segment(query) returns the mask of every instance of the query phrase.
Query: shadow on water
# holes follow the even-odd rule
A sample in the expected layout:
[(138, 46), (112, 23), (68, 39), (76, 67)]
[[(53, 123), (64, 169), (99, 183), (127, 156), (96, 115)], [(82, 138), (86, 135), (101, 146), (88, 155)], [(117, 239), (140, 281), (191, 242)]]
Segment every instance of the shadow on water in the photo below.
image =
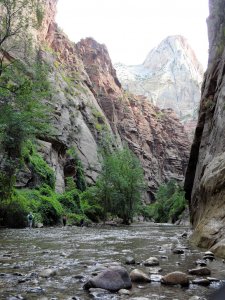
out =
[[(7, 229), (0, 230), (0, 299), (38, 299), (42, 300), (53, 299), (78, 299), (82, 300), (93, 299), (82, 287), (85, 281), (106, 266), (116, 263), (124, 264), (126, 256), (134, 256), (138, 266), (126, 266), (129, 272), (134, 268), (138, 268), (149, 274), (149, 267), (144, 267), (141, 263), (152, 255), (159, 259), (162, 270), (160, 274), (164, 275), (172, 271), (181, 271), (187, 273), (188, 269), (195, 268), (195, 261), (203, 257), (204, 252), (189, 245), (187, 239), (181, 237), (182, 233), (189, 229), (181, 226), (164, 225), (143, 223), (125, 227), (98, 227), (94, 228), (78, 227), (62, 227), (35, 229), (21, 229), (17, 230)], [(211, 276), (221, 281), (211, 283), (208, 287), (191, 284), (187, 289), (176, 286), (169, 286), (161, 285), (158, 281), (144, 284), (133, 284), (130, 296), (120, 296), (116, 294), (112, 295), (108, 294), (103, 297), (94, 299), (134, 299), (138, 297), (155, 300), (159, 299), (188, 300), (194, 295), (204, 298), (211, 294), (220, 286), (225, 277), (225, 270), (221, 258), (207, 263), (212, 272)], [(48, 268), (56, 271), (54, 277), (44, 278), (39, 276), (41, 271)], [(173, 254), (170, 248), (180, 246), (184, 249), (184, 254)]]

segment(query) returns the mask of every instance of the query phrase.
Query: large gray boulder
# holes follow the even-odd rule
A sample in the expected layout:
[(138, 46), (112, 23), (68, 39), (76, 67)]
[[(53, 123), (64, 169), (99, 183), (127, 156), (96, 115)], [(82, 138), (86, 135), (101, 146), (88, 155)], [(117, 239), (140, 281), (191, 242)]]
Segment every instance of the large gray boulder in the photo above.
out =
[(91, 288), (99, 288), (108, 290), (112, 292), (116, 292), (120, 290), (121, 289), (130, 289), (132, 286), (131, 280), (129, 275), (126, 269), (122, 267), (117, 266), (115, 267), (110, 267), (102, 272), (98, 275), (96, 277), (92, 278), (85, 283), (83, 287), (83, 288), (88, 290)]

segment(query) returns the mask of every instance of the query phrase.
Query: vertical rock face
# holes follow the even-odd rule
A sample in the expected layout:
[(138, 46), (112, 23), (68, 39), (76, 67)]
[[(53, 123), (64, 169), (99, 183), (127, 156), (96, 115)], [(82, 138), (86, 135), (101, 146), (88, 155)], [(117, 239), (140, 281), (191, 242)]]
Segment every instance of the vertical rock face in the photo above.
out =
[(128, 95), (122, 90), (111, 62), (106, 48), (90, 38), (81, 41), (77, 46), (86, 71), (92, 83), (93, 92), (105, 115), (109, 121), (114, 133), (120, 136), (121, 140), (126, 142), (139, 158), (145, 171), (146, 180), (148, 184), (148, 201), (154, 199), (154, 194), (160, 183), (164, 182), (170, 179), (182, 180), (185, 172), (188, 156), (189, 144), (186, 132), (173, 111), (169, 109), (161, 110), (153, 105), (144, 97), (140, 97), (132, 95)]
[(191, 120), (197, 120), (197, 111), (200, 99), (200, 88), (203, 76), (203, 69), (201, 65), (198, 61), (193, 51), (184, 37), (180, 36), (169, 36), (160, 43), (156, 48), (152, 49), (142, 65), (134, 66), (127, 66), (120, 64), (116, 65), (118, 76), (122, 83), (124, 88), (138, 95), (144, 95), (157, 106), (164, 109), (167, 108), (172, 108), (185, 124)]
[[(154, 193), (159, 185), (167, 180), (174, 178), (179, 180), (183, 180), (188, 157), (189, 142), (183, 127), (172, 110), (160, 110), (143, 97), (135, 97), (124, 92), (118, 79), (105, 46), (99, 44), (94, 40), (90, 38), (81, 41), (77, 44), (72, 43), (62, 31), (54, 24), (57, 0), (47, 0), (43, 2), (45, 10), (42, 26), (33, 33), (39, 53), (42, 59), (49, 67), (49, 78), (52, 88), (52, 98), (49, 104), (52, 108), (52, 124), (55, 130), (53, 137), (44, 136), (40, 144), (39, 151), (48, 163), (55, 170), (56, 178), (56, 190), (61, 193), (65, 187), (65, 177), (76, 174), (75, 167), (70, 165), (71, 159), (67, 153), (68, 149), (75, 148), (77, 153), (83, 164), (86, 177), (90, 183), (94, 183), (101, 168), (101, 158), (99, 158), (99, 150), (106, 138), (111, 137), (111, 147), (121, 145), (124, 140), (140, 159), (143, 166), (148, 187), (148, 197), (146, 201), (154, 199)], [(20, 187), (27, 187), (26, 179)]]
[(193, 241), (199, 246), (211, 248), (219, 255), (225, 257), (225, 242), (224, 238), (225, 230), (225, 158), (224, 150), (225, 148), (225, 108), (224, 104), (225, 94), (225, 40), (224, 36), (225, 30), (225, 4), (224, 0), (209, 0), (210, 14), (208, 20), (209, 48), (209, 54), (208, 67), (202, 87), (202, 93), (199, 117), (194, 140), (191, 150), (190, 158), (186, 175), (185, 184), (186, 195), (189, 201), (190, 205), (191, 220), (195, 230), (193, 237)]

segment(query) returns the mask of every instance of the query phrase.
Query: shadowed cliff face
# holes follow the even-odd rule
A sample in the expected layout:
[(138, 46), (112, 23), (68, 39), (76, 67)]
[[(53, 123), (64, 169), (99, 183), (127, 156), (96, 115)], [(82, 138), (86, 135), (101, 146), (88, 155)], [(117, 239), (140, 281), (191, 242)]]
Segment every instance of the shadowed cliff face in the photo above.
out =
[(224, 152), (225, 146), (225, 105), (224, 107), (225, 92), (225, 4), (224, 0), (209, 0), (210, 15), (208, 19), (209, 49), (209, 54), (208, 67), (202, 88), (202, 93), (199, 116), (198, 122), (193, 143), (185, 181), (186, 196), (189, 201), (190, 205), (191, 220), (194, 228), (193, 241), (200, 246), (210, 248), (218, 255), (225, 257), (225, 241), (224, 237), (225, 231), (225, 156)]
[[(112, 65), (106, 46), (99, 44), (91, 38), (82, 40), (76, 45), (70, 41), (64, 33), (55, 25), (56, 0), (45, 1), (45, 14), (42, 26), (35, 34), (43, 61), (49, 65), (50, 73), (49, 77), (53, 90), (53, 94), (50, 105), (53, 109), (52, 123), (55, 129), (54, 137), (43, 137), (39, 150), (49, 164), (54, 168), (56, 175), (56, 189), (60, 192), (64, 190), (68, 166), (71, 160), (66, 153), (67, 148), (75, 147), (78, 155), (84, 166), (85, 174), (90, 184), (94, 183), (101, 168), (101, 159), (99, 155), (99, 149), (106, 139), (111, 138), (112, 147), (116, 147), (125, 141), (140, 159), (144, 169), (148, 187), (148, 201), (154, 198), (154, 193), (159, 185), (167, 180), (174, 178), (178, 180), (183, 180), (188, 158), (189, 141), (183, 127), (172, 110), (161, 110), (152, 105), (143, 97), (135, 97), (124, 92), (117, 77), (116, 72)], [(26, 187), (31, 178), (27, 177), (20, 187)]]

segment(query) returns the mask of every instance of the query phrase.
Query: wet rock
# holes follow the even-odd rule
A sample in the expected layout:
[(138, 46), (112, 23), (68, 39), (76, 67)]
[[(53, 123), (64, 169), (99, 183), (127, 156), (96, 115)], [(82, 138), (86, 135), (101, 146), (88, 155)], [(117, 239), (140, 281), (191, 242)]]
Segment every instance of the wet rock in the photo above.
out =
[(47, 277), (52, 277), (56, 275), (57, 275), (57, 270), (55, 269), (44, 269), (46, 270), (42, 270), (39, 275), (40, 277), (49, 278)]
[(125, 262), (125, 264), (130, 265), (134, 265), (135, 263), (135, 258), (131, 256), (127, 256), (129, 257), (126, 257)]
[(120, 289), (118, 292), (119, 295), (130, 295), (131, 293), (129, 290), (125, 289)]
[(220, 280), (218, 278), (208, 277), (206, 278), (211, 282), (219, 282)]
[(184, 250), (179, 248), (175, 248), (175, 250), (174, 248), (172, 252), (175, 254), (183, 254), (184, 252)]
[(32, 288), (28, 289), (28, 292), (37, 294), (44, 293), (44, 289), (40, 287), (34, 287), (36, 288)]
[(211, 273), (210, 269), (206, 267), (204, 267), (200, 268), (192, 269), (188, 270), (188, 273), (192, 275), (205, 276), (210, 275)]
[(87, 281), (83, 287), (83, 288), (88, 290), (91, 288), (100, 288), (108, 290), (114, 292), (116, 292), (121, 289), (130, 289), (132, 286), (131, 280), (128, 273), (126, 269), (118, 266), (119, 267), (110, 267), (107, 269), (101, 272), (100, 274), (93, 278)]
[(183, 272), (175, 271), (176, 272), (169, 273), (162, 277), (161, 282), (161, 283), (171, 285), (175, 285), (180, 284), (182, 286), (188, 286), (189, 284), (189, 280), (188, 276), (184, 273)]
[(201, 286), (206, 286), (210, 285), (210, 281), (208, 279), (202, 278), (197, 278), (193, 280), (192, 283), (192, 284), (203, 285)]
[(164, 260), (168, 259), (168, 256), (163, 255), (162, 257), (161, 255), (161, 259), (165, 259)]
[(181, 235), (181, 237), (186, 238), (188, 234), (187, 232), (183, 232)]
[(150, 282), (151, 280), (147, 274), (142, 271), (138, 269), (135, 269), (131, 271), (130, 276), (132, 282)]
[(110, 292), (108, 290), (100, 288), (91, 288), (89, 289), (90, 295), (91, 295), (95, 298), (93, 299), (105, 299), (106, 295), (108, 297), (109, 294), (110, 296)]
[(204, 254), (203, 259), (205, 260), (209, 259), (207, 260), (214, 260), (215, 258), (214, 253), (210, 251), (206, 251)]
[(159, 265), (159, 260), (155, 257), (151, 257), (149, 258), (143, 262), (144, 266), (155, 266)]
[(207, 266), (207, 262), (206, 264), (205, 260), (198, 260), (194, 263), (197, 265), (202, 267)]
[(16, 276), (23, 276), (21, 273), (15, 272), (11, 275)]
[(149, 273), (152, 274), (156, 274), (160, 272), (162, 272), (162, 268), (160, 267), (152, 267), (150, 268), (149, 269)]

